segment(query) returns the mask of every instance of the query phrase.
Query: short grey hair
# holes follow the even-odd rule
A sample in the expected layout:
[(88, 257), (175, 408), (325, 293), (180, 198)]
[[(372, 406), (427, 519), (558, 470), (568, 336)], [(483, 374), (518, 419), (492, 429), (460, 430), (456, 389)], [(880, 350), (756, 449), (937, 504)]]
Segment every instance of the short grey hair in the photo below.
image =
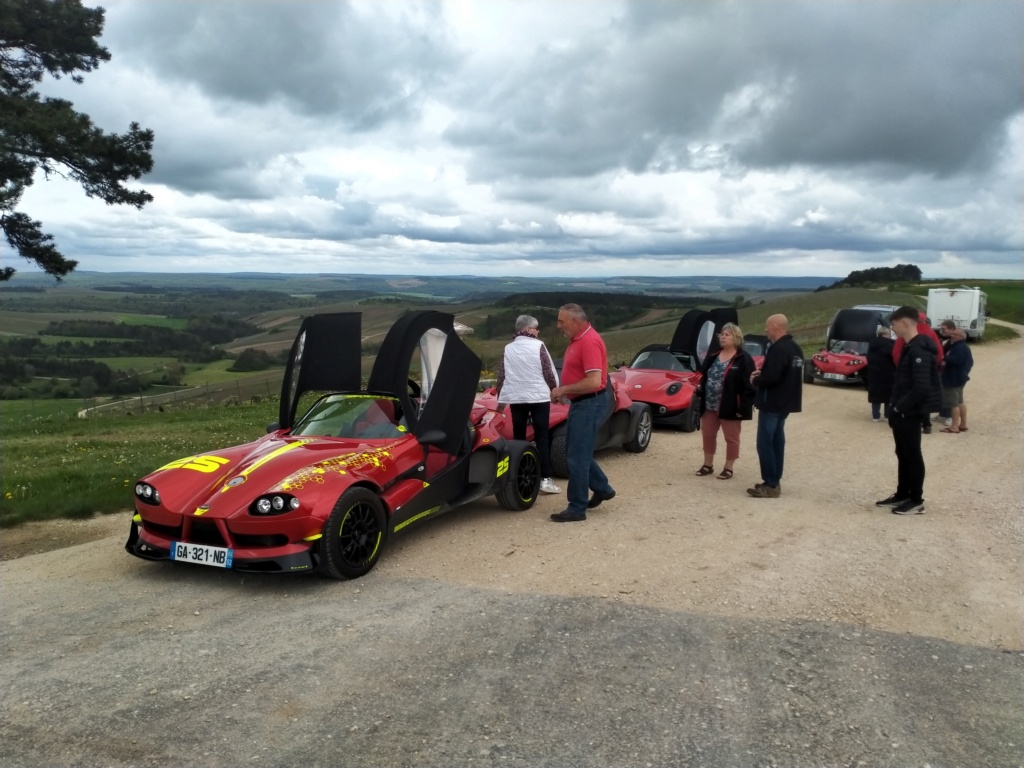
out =
[(559, 311), (564, 311), (573, 317), (586, 323), (587, 319), (586, 313), (580, 305), (573, 303), (569, 303), (561, 306)]
[(523, 314), (516, 319), (515, 326), (515, 332), (520, 333), (526, 330), (539, 327), (539, 321), (534, 317), (529, 315)]

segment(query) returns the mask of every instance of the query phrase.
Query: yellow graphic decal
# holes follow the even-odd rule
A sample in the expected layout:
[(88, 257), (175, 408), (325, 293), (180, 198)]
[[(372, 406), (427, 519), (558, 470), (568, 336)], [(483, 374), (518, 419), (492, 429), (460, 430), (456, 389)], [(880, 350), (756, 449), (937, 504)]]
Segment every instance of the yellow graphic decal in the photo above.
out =
[(206, 473), (216, 472), (223, 465), (229, 463), (229, 459), (211, 455), (203, 456), (192, 456), (177, 460), (162, 467), (157, 471), (177, 468), (194, 470)]
[(246, 476), (274, 458), (296, 448), (313, 441), (310, 440), (297, 440), (278, 448), (255, 462), (241, 473), (242, 476)]
[(508, 471), (509, 467), (509, 463), (510, 459), (507, 456), (498, 462), (497, 468), (497, 472), (496, 477), (500, 477)]
[(349, 471), (371, 466), (386, 470), (387, 466), (384, 460), (392, 458), (388, 445), (368, 451), (348, 454), (324, 460), (303, 468), (286, 478), (279, 486), (282, 491), (299, 491), (309, 483), (324, 484), (326, 474), (336, 472), (344, 476)]
[(204, 505), (197, 508), (194, 512), (194, 516), (199, 516), (210, 510), (209, 507)]
[(414, 522), (439, 511), (441, 506), (437, 506), (427, 510), (409, 519), (398, 525), (394, 529), (396, 533), (405, 527)]
[(322, 538), (323, 533), (318, 533), (303, 538), (303, 541), (307, 541), (310, 542), (315, 541)]

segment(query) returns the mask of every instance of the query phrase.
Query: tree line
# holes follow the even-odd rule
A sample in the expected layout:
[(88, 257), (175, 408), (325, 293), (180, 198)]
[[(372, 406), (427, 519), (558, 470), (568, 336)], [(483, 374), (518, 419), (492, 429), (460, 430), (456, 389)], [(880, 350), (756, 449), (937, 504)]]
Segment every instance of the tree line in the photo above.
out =
[(187, 320), (185, 329), (179, 330), (162, 326), (79, 319), (51, 321), (40, 334), (54, 336), (129, 339), (172, 348), (176, 345), (183, 349), (194, 349), (198, 343), (217, 344), (225, 343), (237, 338), (261, 333), (262, 329), (251, 323), (218, 314), (207, 316), (192, 316)]
[(863, 270), (855, 270), (846, 277), (827, 286), (820, 287), (817, 291), (848, 287), (872, 287), (897, 283), (920, 283), (923, 274), (918, 266), (910, 264), (900, 264), (893, 267), (876, 267)]

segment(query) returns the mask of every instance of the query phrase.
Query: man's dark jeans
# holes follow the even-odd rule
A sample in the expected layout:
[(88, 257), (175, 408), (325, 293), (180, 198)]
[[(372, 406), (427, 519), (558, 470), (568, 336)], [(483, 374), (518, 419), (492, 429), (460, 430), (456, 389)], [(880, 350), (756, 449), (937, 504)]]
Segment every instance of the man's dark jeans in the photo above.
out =
[(925, 478), (925, 465), (921, 449), (922, 432), (921, 417), (899, 414), (890, 410), (889, 422), (893, 435), (898, 463), (898, 482), (896, 493), (897, 498), (908, 499), (918, 502), (923, 501), (923, 486)]
[(574, 515), (586, 515), (589, 491), (609, 494), (612, 489), (605, 474), (594, 458), (597, 431), (611, 405), (609, 389), (604, 389), (596, 396), (571, 404), (567, 420), (566, 451), (569, 478), (567, 492), (568, 506), (567, 511)]
[(763, 482), (774, 488), (779, 486), (784, 469), (785, 437), (784, 428), (787, 414), (760, 410), (758, 416), (758, 421), (756, 442), (761, 474)]

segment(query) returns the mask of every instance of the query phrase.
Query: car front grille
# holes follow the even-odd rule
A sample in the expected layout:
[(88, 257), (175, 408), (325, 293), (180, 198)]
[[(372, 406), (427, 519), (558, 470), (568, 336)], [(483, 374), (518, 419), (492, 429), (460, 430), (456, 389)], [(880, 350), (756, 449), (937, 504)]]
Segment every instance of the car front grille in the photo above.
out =
[(186, 540), (192, 543), (221, 547), (226, 547), (227, 543), (218, 528), (215, 521), (209, 520), (210, 521), (193, 518), (191, 522), (191, 528)]

